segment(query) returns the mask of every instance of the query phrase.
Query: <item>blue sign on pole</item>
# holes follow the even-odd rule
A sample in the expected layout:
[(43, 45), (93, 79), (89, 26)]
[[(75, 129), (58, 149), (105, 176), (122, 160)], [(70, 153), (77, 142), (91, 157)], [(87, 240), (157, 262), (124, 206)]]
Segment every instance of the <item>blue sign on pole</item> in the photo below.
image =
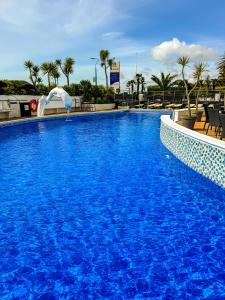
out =
[(110, 75), (110, 85), (114, 85), (112, 84), (116, 83), (120, 82), (120, 73), (118, 72), (111, 72)]

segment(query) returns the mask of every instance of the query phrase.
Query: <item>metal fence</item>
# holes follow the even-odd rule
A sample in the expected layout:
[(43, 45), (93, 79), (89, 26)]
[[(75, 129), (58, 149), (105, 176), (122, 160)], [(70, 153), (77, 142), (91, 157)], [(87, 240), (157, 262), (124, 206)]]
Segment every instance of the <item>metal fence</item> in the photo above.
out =
[[(127, 103), (130, 107), (133, 107), (138, 104), (143, 104), (147, 105), (157, 103), (161, 103), (165, 105), (174, 103), (175, 104), (182, 104), (185, 106), (187, 103), (187, 101), (184, 90), (176, 90), (172, 91), (150, 91), (146, 92), (143, 96), (143, 99), (139, 100), (136, 93), (132, 95), (125, 93), (118, 95), (115, 96), (115, 101), (118, 102), (123, 102)], [(216, 102), (219, 103), (224, 101), (224, 92), (212, 91), (203, 91), (199, 93), (195, 92), (194, 92), (190, 95), (191, 103), (195, 103), (197, 97), (199, 103), (212, 103)]]

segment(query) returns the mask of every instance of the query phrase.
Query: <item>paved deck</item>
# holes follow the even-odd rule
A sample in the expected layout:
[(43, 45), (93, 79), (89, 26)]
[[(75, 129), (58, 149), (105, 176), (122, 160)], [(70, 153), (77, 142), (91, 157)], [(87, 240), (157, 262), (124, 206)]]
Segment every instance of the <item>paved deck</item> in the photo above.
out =
[[(206, 124), (206, 127), (205, 124), (205, 117), (202, 117), (202, 118), (201, 122), (195, 122), (194, 130), (202, 134), (206, 135), (207, 127), (208, 129), (208, 124)], [(213, 128), (208, 130), (208, 134), (207, 135), (215, 138), (220, 139), (220, 138), (219, 134), (217, 137), (214, 129), (214, 126)], [(182, 125), (182, 122), (180, 121), (179, 120), (178, 124)], [(225, 139), (222, 140), (225, 142)], [(203, 127), (205, 126), (205, 128)]]

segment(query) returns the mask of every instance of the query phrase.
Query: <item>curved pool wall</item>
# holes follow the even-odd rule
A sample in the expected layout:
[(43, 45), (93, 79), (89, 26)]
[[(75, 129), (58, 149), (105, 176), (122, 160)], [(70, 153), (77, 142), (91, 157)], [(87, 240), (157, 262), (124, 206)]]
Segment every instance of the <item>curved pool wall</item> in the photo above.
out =
[(171, 116), (163, 115), (161, 117), (161, 126), (160, 135), (162, 143), (179, 159), (187, 165), (196, 171), (205, 176), (220, 186), (225, 188), (225, 144), (224, 142), (188, 129), (174, 122), (170, 117)]
[(12, 126), (30, 123), (37, 122), (52, 120), (59, 119), (71, 118), (78, 117), (93, 115), (110, 114), (127, 112), (130, 110), (128, 109), (120, 109), (118, 110), (110, 110), (91, 112), (78, 112), (66, 114), (65, 113), (59, 114), (46, 115), (41, 117), (34, 117), (26, 118), (14, 119), (0, 122), (0, 128), (3, 127)]

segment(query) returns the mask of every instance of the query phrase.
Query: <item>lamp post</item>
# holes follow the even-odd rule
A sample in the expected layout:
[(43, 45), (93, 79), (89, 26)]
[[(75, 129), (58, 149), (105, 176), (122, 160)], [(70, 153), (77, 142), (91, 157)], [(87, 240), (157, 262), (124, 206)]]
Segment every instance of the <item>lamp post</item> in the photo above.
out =
[(96, 87), (98, 85), (97, 82), (97, 65), (99, 61), (99, 59), (94, 57), (93, 57), (89, 59), (94, 60), (95, 60), (95, 81)]

